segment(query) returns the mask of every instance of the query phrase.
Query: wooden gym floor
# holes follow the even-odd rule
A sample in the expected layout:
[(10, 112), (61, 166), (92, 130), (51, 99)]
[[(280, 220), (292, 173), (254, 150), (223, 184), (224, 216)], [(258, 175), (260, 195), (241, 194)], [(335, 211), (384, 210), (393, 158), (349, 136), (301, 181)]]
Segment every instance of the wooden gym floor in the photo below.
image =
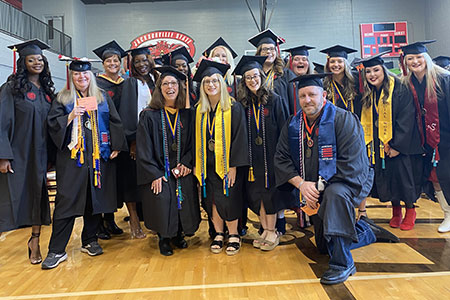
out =
[[(352, 251), (358, 272), (342, 285), (324, 286), (319, 283), (320, 276), (327, 268), (328, 257), (318, 254), (315, 248), (312, 228), (297, 230), (295, 214), (287, 211), (288, 231), (282, 239), (281, 245), (271, 252), (263, 252), (252, 247), (252, 238), (256, 236), (258, 225), (256, 215), (249, 214), (249, 233), (244, 237), (241, 252), (232, 258), (224, 254), (212, 254), (209, 250), (210, 241), (207, 232), (207, 223), (204, 219), (196, 236), (188, 238), (189, 249), (177, 250), (172, 257), (161, 257), (157, 245), (157, 236), (147, 231), (148, 237), (143, 240), (130, 240), (129, 226), (122, 220), (126, 213), (122, 208), (116, 215), (116, 221), (126, 232), (120, 236), (115, 236), (109, 241), (100, 241), (105, 253), (95, 258), (80, 252), (81, 243), (80, 239), (82, 219), (78, 217), (74, 232), (67, 248), (68, 259), (53, 270), (41, 270), (40, 265), (33, 266), (28, 262), (26, 243), (30, 234), (30, 229), (22, 229), (5, 233), (0, 237), (0, 300), (13, 299), (186, 299), (403, 299), (450, 299), (450, 233), (438, 234), (437, 228), (442, 219), (442, 213), (437, 203), (422, 199), (417, 202), (417, 222), (414, 230), (405, 232), (398, 229), (389, 229), (401, 238), (401, 244), (374, 244)], [(368, 199), (368, 215), (386, 229), (391, 215), (390, 208), (374, 199)], [(46, 256), (51, 227), (43, 227), (41, 238), (41, 255)]]

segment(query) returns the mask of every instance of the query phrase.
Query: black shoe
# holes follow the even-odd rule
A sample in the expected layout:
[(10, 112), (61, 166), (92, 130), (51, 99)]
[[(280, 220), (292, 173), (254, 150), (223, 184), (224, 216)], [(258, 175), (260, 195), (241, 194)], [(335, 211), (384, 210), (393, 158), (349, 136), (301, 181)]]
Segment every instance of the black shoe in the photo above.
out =
[(107, 240), (111, 239), (111, 236), (104, 226), (102, 221), (98, 229), (97, 236), (98, 238), (103, 240)]
[(117, 225), (114, 220), (110, 220), (112, 221), (105, 221), (105, 227), (108, 233), (112, 234), (117, 235), (123, 234), (123, 230), (117, 226)]
[(51, 269), (57, 267), (59, 264), (67, 259), (67, 253), (65, 252), (58, 254), (50, 252), (47, 256), (43, 262), (41, 266), (42, 269)]
[(177, 248), (182, 249), (188, 248), (188, 245), (186, 241), (183, 236), (178, 236), (172, 239), (173, 246), (174, 244)]
[(103, 254), (103, 250), (101, 246), (99, 245), (97, 241), (94, 241), (90, 243), (81, 247), (81, 252), (86, 253), (91, 256), (95, 256)]
[(241, 236), (245, 236), (247, 233), (247, 229), (249, 228), (245, 227), (241, 228), (243, 229), (239, 229), (239, 235)]
[(331, 268), (328, 269), (320, 279), (320, 283), (328, 285), (336, 284), (341, 283), (347, 280), (349, 276), (354, 275), (356, 272), (356, 268), (353, 264), (352, 266), (344, 270), (339, 270)]
[(361, 216), (360, 220), (361, 220), (368, 224), (371, 229), (373, 232), (376, 238), (376, 242), (396, 243), (400, 242), (399, 238), (393, 234), (389, 231), (375, 224), (372, 220), (367, 217), (363, 216)]
[(285, 217), (281, 218), (277, 218), (276, 224), (276, 228), (278, 232), (282, 233), (284, 235), (286, 232), (286, 221)]
[(168, 238), (162, 238), (164, 239), (160, 239), (159, 242), (160, 253), (165, 256), (169, 256), (173, 255), (173, 250), (171, 246), (170, 245), (170, 239)]

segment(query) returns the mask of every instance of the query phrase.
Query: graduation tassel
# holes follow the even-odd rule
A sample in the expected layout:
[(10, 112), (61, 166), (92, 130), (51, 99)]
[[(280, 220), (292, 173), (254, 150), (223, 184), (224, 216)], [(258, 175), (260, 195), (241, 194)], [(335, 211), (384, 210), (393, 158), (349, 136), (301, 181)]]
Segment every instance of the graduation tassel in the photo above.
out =
[(265, 188), (268, 189), (269, 187), (269, 181), (268, 174), (269, 173), (265, 172)]
[(375, 154), (373, 142), (372, 141), (370, 145), (371, 149), (371, 161), (372, 165), (375, 165)]
[(189, 84), (189, 80), (187, 76), (186, 78), (186, 103), (185, 108), (188, 109), (191, 107), (190, 104), (190, 97)]
[(385, 169), (385, 159), (384, 144), (383, 142), (380, 142), (380, 156), (382, 163), (382, 169)]
[(13, 74), (16, 74), (17, 68), (16, 56), (17, 54), (16, 55), (17, 51), (17, 48), (15, 47), (12, 49), (13, 53)]
[(234, 75), (233, 77), (234, 87), (233, 85), (234, 91), (234, 95), (236, 99), (237, 97), (237, 82), (236, 75)]
[(404, 54), (402, 51), (400, 54), (399, 61), (400, 67), (402, 71), (403, 76), (406, 76), (407, 74), (407, 72), (406, 67), (404, 63)]
[(202, 172), (202, 186), (203, 198), (206, 198), (207, 197), (206, 192), (206, 185), (204, 175)]
[(437, 167), (436, 153), (437, 149), (434, 149), (432, 157), (432, 161), (433, 167)]
[(69, 89), (70, 91), (69, 76), (69, 64), (70, 63), (66, 62), (66, 78), (67, 82), (66, 80), (67, 84), (66, 86), (68, 91)]
[(294, 117), (297, 113), (297, 91), (296, 84), (297, 83), (293, 82), (294, 94)]
[(253, 169), (252, 165), (249, 169), (248, 180), (249, 182), (253, 182), (255, 181)]
[(227, 198), (229, 195), (228, 180), (228, 175), (225, 175), (224, 178), (224, 194)]
[(364, 67), (363, 64), (361, 64), (356, 67), (358, 71), (359, 77), (359, 92), (362, 94), (364, 91), (363, 77), (362, 79)]

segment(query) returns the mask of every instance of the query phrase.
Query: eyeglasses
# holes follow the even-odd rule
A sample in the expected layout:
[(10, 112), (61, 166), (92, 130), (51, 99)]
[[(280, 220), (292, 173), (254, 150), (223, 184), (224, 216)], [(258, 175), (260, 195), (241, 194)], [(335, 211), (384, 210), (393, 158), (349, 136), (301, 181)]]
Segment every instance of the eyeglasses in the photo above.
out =
[(261, 47), (261, 52), (266, 52), (264, 53), (271, 52), (275, 52), (276, 48), (275, 50), (275, 47), (263, 47), (262, 49)]
[(251, 76), (244, 76), (245, 81), (250, 82), (254, 80), (255, 80), (261, 76), (258, 74)]
[(173, 81), (169, 82), (163, 82), (162, 85), (164, 87), (174, 86), (178, 86), (178, 82), (176, 81)]
[(219, 82), (219, 80), (217, 79), (214, 79), (210, 80), (206, 80), (204, 81), (204, 85), (207, 86), (211, 84), (212, 83), (213, 85), (217, 85)]

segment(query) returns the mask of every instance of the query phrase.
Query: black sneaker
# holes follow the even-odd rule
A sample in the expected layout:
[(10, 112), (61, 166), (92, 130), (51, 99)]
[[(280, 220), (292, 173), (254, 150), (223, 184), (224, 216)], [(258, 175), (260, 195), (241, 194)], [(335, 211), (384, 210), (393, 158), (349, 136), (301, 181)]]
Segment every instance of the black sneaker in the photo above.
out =
[(67, 259), (67, 254), (68, 253), (64, 252), (60, 254), (52, 253), (48, 253), (47, 257), (45, 259), (42, 263), (41, 268), (44, 269), (51, 269), (57, 267), (59, 264)]
[(107, 232), (111, 234), (118, 235), (123, 234), (123, 230), (117, 226), (113, 219), (112, 221), (105, 221), (105, 225), (104, 223)]
[(91, 256), (95, 256), (99, 255), (103, 253), (103, 250), (96, 240), (90, 243), (81, 247), (81, 252), (83, 252), (88, 254)]
[(98, 238), (103, 240), (107, 240), (111, 239), (111, 235), (110, 234), (107, 230), (103, 224), (100, 224), (98, 229), (97, 236)]

